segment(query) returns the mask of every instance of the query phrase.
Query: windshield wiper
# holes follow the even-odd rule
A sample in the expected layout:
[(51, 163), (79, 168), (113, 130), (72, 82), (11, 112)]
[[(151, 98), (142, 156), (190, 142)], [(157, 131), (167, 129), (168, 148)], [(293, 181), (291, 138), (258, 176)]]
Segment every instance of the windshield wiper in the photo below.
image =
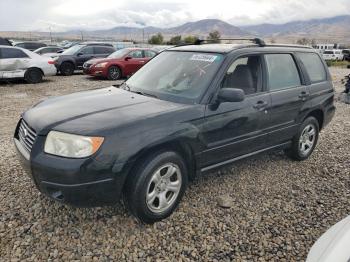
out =
[(156, 98), (158, 98), (156, 95), (147, 93), (145, 92), (140, 91), (128, 90), (131, 92), (145, 96)]
[(126, 83), (125, 82), (121, 84), (120, 88), (127, 91), (141, 95), (155, 98), (159, 98), (156, 95), (147, 93), (147, 92), (132, 90), (130, 86)]

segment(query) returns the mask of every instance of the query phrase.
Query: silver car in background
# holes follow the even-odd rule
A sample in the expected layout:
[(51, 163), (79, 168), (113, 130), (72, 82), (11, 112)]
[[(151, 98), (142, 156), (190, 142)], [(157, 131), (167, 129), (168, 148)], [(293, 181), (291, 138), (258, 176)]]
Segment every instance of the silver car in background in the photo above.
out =
[(42, 81), (43, 76), (48, 76), (55, 75), (57, 71), (52, 58), (48, 57), (41, 56), (28, 50), (22, 48), (0, 45), (0, 80), (5, 79), (14, 79), (23, 78), (29, 83), (38, 83)]

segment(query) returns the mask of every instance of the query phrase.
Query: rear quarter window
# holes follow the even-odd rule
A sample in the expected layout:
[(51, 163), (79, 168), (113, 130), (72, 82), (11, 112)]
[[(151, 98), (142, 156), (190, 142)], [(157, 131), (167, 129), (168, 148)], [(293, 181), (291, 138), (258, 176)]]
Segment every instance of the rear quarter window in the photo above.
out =
[(298, 53), (297, 55), (301, 62), (302, 62), (311, 82), (314, 83), (318, 82), (325, 81), (327, 77), (325, 69), (320, 57), (317, 54), (313, 53)]

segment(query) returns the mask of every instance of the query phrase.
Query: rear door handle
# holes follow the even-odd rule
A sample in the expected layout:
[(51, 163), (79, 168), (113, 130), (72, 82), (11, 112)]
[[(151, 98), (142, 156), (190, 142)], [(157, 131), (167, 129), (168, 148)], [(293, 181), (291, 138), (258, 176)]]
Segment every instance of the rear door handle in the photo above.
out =
[(304, 91), (300, 93), (298, 97), (302, 100), (305, 101), (306, 99), (309, 95), (310, 94), (306, 92)]
[(253, 106), (253, 107), (258, 110), (261, 111), (265, 109), (268, 105), (269, 104), (265, 101), (261, 101), (263, 100), (259, 101)]

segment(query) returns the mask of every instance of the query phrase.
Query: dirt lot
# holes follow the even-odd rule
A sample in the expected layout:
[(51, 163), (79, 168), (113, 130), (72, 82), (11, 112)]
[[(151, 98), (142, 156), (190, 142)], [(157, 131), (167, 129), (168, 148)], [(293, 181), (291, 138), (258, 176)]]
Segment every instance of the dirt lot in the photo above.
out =
[[(310, 247), (321, 234), (333, 224), (350, 214), (350, 106), (337, 101), (337, 113), (331, 124), (321, 133), (318, 146), (310, 159), (303, 162), (292, 162), (281, 152), (258, 156), (241, 161), (233, 166), (200, 178), (191, 184), (178, 210), (167, 220), (151, 225), (138, 224), (126, 211), (122, 205), (89, 209), (78, 209), (56, 203), (41, 195), (23, 171), (17, 159), (12, 140), (13, 133), (21, 112), (46, 97), (108, 86), (111, 82), (94, 80), (82, 75), (75, 75), (71, 77), (54, 76), (37, 85), (30, 85), (19, 82), (12, 84), (0, 83), (0, 261), (19, 260), (98, 260), (102, 261), (117, 260), (191, 260), (275, 260), (281, 261), (304, 260)], [(344, 75), (350, 73), (349, 69), (333, 69), (332, 73), (338, 94), (343, 90), (340, 80)], [(217, 205), (217, 198), (222, 195), (231, 196), (233, 200), (231, 209), (223, 209)]]

